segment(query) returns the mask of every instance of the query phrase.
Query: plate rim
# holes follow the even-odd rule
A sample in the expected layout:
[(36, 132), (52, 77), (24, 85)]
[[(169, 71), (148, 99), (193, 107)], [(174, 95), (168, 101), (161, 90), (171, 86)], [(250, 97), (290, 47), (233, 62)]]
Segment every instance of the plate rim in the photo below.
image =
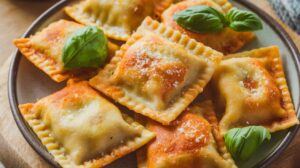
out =
[[(36, 140), (32, 131), (23, 118), (19, 110), (18, 105), (16, 83), (17, 83), (16, 79), (20, 61), (22, 57), (18, 49), (16, 49), (11, 56), (12, 58), (9, 69), (8, 78), (8, 97), (11, 110), (15, 121), (20, 131), (25, 139), (36, 152), (45, 160), (51, 165), (55, 167), (60, 167), (60, 165), (56, 162), (51, 154), (42, 146)], [(248, 1), (242, 0), (238, 0), (234, 1), (244, 6), (254, 12), (268, 24), (277, 34), (283, 43), (284, 43), (291, 54), (291, 56), (296, 66), (297, 75), (300, 79), (300, 61), (298, 56), (300, 56), (298, 49), (295, 44), (291, 38), (282, 26), (273, 18), (267, 13), (255, 5)], [(279, 157), (280, 154), (285, 150), (292, 140), (296, 134), (300, 126), (296, 125), (289, 129), (287, 133), (282, 141), (267, 157), (255, 165), (255, 167), (266, 167), (272, 162)], [(67, 4), (71, 2), (67, 0), (60, 0), (49, 8), (33, 21), (33, 22), (26, 31), (21, 37), (23, 38), (28, 36), (39, 27), (40, 27), (44, 20), (51, 16)], [(300, 117), (300, 113), (299, 109), (300, 99), (297, 103), (299, 107), (296, 109), (298, 120)], [(300, 94), (297, 96), (300, 97)]]
[[(12, 111), (13, 115), (13, 117), (21, 133), (27, 142), (34, 150), (37, 154), (38, 154), (52, 166), (57, 167), (61, 167), (54, 159), (53, 155), (51, 155), (39, 142), (35, 142), (37, 137), (30, 128), (22, 116), (20, 111), (18, 107), (18, 104), (16, 84), (17, 83), (16, 79), (19, 66), (19, 63), (22, 57), (20, 52), (17, 48), (14, 53), (11, 56), (13, 57), (10, 64), (8, 76), (8, 95), (10, 107)], [(25, 32), (20, 38), (24, 38), (28, 36), (42, 25), (43, 21), (51, 16), (61, 9), (63, 7), (69, 3), (71, 2), (67, 0), (60, 0), (49, 8), (36, 18)]]

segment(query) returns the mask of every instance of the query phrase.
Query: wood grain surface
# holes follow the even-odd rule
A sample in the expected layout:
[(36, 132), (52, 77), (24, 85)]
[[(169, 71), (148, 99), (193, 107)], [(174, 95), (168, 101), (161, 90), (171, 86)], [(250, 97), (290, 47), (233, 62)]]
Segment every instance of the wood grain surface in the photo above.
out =
[[(7, 95), (7, 76), (11, 53), (16, 49), (12, 44), (13, 39), (21, 36), (36, 17), (57, 1), (53, 0), (0, 0), (0, 65), (1, 63), (0, 70), (0, 161), (8, 168), (25, 168), (30, 167), (37, 168), (41, 167), (45, 168), (50, 167), (41, 157), (37, 155), (33, 149), (29, 146), (19, 131), (13, 119), (9, 106)], [(276, 161), (272, 163), (269, 167), (274, 168), (293, 168), (299, 167), (300, 155), (300, 133), (298, 133), (290, 145)], [(249, 0), (272, 16), (278, 20), (274, 12), (266, 0)], [(300, 48), (300, 37), (285, 25), (283, 25), (292, 38), (295, 42), (298, 48)]]

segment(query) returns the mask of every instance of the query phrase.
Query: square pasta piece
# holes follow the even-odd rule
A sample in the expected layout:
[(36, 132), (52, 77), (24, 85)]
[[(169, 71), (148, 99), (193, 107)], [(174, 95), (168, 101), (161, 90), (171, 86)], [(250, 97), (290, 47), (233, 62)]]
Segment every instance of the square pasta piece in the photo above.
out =
[(88, 25), (94, 25), (98, 26), (103, 29), (106, 35), (113, 39), (119, 40), (126, 41), (141, 23), (146, 16), (160, 16), (163, 10), (167, 8), (171, 4), (173, 0), (108, 0), (85, 0), (74, 5), (66, 7), (65, 11), (70, 17), (83, 24)]
[(206, 45), (225, 54), (236, 52), (255, 37), (254, 33), (250, 32), (237, 32), (229, 28), (225, 28), (221, 32), (205, 33), (198, 33), (190, 31), (184, 28), (177, 24), (173, 17), (176, 13), (184, 10), (190, 7), (199, 5), (203, 5), (211, 7), (217, 10), (222, 13), (225, 13), (234, 7), (226, 0), (187, 0), (185, 1), (179, 2), (171, 6), (163, 12), (162, 17), (162, 21), (167, 25), (187, 35), (192, 38), (196, 39), (199, 42), (201, 42)]
[(139, 116), (136, 118), (144, 123), (146, 128), (156, 133), (156, 138), (145, 146), (137, 151), (138, 168), (207, 168), (235, 168), (236, 166), (231, 156), (227, 151), (223, 138), (219, 131), (217, 119), (214, 112), (212, 104), (210, 100), (206, 100), (202, 102), (189, 107), (175, 120), (169, 126), (164, 126), (152, 120)]
[(222, 59), (222, 54), (195, 41), (182, 34), (155, 21), (148, 17), (144, 21), (137, 31), (121, 48), (112, 59), (110, 63), (93, 78), (90, 80), (90, 84), (97, 89), (121, 104), (136, 112), (149, 117), (163, 124), (168, 124), (178, 116), (195, 98), (202, 91), (204, 87), (211, 78), (216, 67)]
[[(62, 52), (64, 44), (70, 35), (74, 32), (84, 27), (85, 26), (71, 21), (64, 20), (60, 20), (50, 24), (51, 25), (45, 28), (33, 35), (28, 38), (23, 38), (14, 40), (15, 45), (25, 57), (37, 67), (43, 71), (55, 81), (57, 82), (61, 82), (71, 77), (76, 76), (84, 75), (89, 76), (90, 72), (92, 74), (93, 70), (89, 69), (85, 69), (66, 71), (63, 67), (62, 56)], [(109, 42), (109, 56), (113, 55), (115, 50), (117, 50), (119, 47), (114, 44)]]
[(19, 105), (20, 110), (25, 119), (47, 149), (53, 156), (56, 161), (63, 167), (102, 167), (142, 146), (154, 138), (155, 134), (145, 129), (144, 127), (122, 112), (115, 106), (107, 100), (99, 95), (96, 91), (91, 88), (85, 80), (78, 83), (72, 84), (51, 95), (41, 99), (35, 103), (31, 103)]
[(220, 127), (223, 134), (227, 132), (230, 129), (236, 127), (242, 127), (250, 125), (261, 125), (273, 132), (286, 129), (296, 124), (299, 122), (296, 115), (287, 85), (283, 69), (278, 47), (272, 45), (271, 47), (256, 49), (226, 56), (217, 69), (212, 80), (215, 98), (219, 114), (221, 114)]

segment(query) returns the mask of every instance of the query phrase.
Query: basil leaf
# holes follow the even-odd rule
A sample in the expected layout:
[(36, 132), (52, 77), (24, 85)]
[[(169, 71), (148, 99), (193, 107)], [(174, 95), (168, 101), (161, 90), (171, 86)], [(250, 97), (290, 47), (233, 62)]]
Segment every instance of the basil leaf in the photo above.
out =
[(263, 142), (265, 139), (270, 140), (271, 136), (267, 129), (261, 126), (247, 126), (249, 127), (239, 128), (235, 128), (231, 129), (224, 135), (225, 143), (229, 151), (235, 159), (246, 160), (250, 158), (251, 156), (258, 148)]
[(217, 32), (222, 31), (224, 27), (228, 27), (227, 26), (236, 31), (254, 31), (262, 29), (263, 27), (262, 23), (258, 17), (258, 16), (251, 12), (241, 10), (234, 8), (228, 12), (225, 16), (220, 12), (211, 7), (203, 5), (193, 6), (181, 11), (174, 14), (173, 19), (182, 27), (190, 31), (198, 33)]
[(67, 70), (79, 68), (96, 68), (104, 63), (108, 54), (108, 43), (103, 31), (98, 28), (94, 26), (87, 26), (72, 33), (69, 38), (65, 42), (62, 54), (62, 60), (64, 64), (64, 68)]
[(201, 33), (212, 32), (216, 32), (220, 31), (224, 28), (224, 24), (226, 24), (226, 20), (223, 14), (211, 7), (200, 5), (202, 6), (194, 6), (190, 7), (185, 10), (176, 13), (173, 17), (174, 20), (181, 26), (193, 32)]
[(254, 31), (262, 29), (263, 27), (262, 23), (258, 17), (258, 16), (253, 13), (249, 11), (245, 11), (234, 8), (235, 9), (230, 10), (226, 15), (226, 19), (228, 20), (230, 28), (236, 31)]

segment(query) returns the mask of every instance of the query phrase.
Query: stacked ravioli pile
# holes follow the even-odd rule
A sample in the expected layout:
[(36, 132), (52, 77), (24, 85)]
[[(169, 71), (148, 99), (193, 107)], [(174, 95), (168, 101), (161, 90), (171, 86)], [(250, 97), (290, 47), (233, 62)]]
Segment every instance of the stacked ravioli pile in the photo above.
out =
[[(68, 81), (66, 87), (34, 103), (20, 104), (19, 108), (25, 119), (54, 158), (63, 167), (102, 167), (136, 150), (138, 167), (158, 168), (237, 167), (225, 145), (223, 136), (232, 128), (241, 128), (253, 125), (259, 125), (272, 132), (286, 129), (298, 123), (286, 82), (278, 47), (273, 46), (242, 52), (237, 51), (255, 37), (254, 32), (238, 32), (226, 27), (221, 32), (205, 33), (196, 33), (181, 27), (174, 19), (173, 15), (189, 7), (200, 5), (210, 6), (224, 14), (234, 7), (226, 0), (188, 0), (180, 2), (169, 0), (85, 0), (65, 8), (65, 13), (76, 21), (61, 20), (53, 22), (47, 27), (28, 38), (16, 39), (15, 44), (26, 58), (56, 82)], [(108, 62), (98, 68), (66, 69), (63, 64), (62, 51), (69, 36), (78, 30), (91, 25), (99, 27), (108, 39)]]

